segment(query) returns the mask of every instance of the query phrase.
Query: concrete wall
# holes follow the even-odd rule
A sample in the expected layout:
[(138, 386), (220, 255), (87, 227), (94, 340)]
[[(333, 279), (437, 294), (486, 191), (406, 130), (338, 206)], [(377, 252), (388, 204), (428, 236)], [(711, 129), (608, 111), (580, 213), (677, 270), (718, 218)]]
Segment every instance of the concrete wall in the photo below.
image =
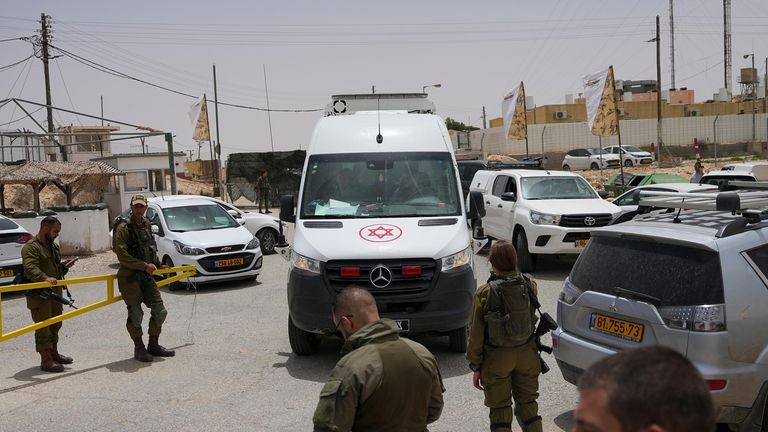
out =
[[(752, 115), (727, 115), (699, 117), (684, 117), (664, 119), (662, 125), (662, 137), (665, 145), (671, 147), (693, 147), (694, 138), (708, 145), (713, 143), (726, 144), (748, 142), (752, 140)], [(600, 138), (591, 134), (585, 122), (572, 123), (528, 125), (528, 154), (535, 155), (554, 153), (563, 153), (575, 148), (618, 145), (618, 138), (614, 136)], [(492, 154), (525, 155), (525, 140), (504, 141), (502, 126), (474, 131), (470, 135), (471, 149), (480, 152), (485, 156)], [(647, 148), (657, 141), (657, 123), (655, 119), (620, 120), (622, 144)], [(768, 141), (768, 114), (755, 114), (756, 141), (763, 142)], [(451, 136), (455, 147), (457, 147), (455, 136)]]
[[(92, 210), (61, 212), (55, 216), (62, 222), (62, 229), (59, 236), (58, 241), (62, 255), (89, 255), (111, 250), (111, 240), (109, 234), (109, 226), (108, 211), (104, 210)], [(38, 233), (42, 217), (35, 218), (24, 218), (12, 219), (18, 224), (34, 235)]]

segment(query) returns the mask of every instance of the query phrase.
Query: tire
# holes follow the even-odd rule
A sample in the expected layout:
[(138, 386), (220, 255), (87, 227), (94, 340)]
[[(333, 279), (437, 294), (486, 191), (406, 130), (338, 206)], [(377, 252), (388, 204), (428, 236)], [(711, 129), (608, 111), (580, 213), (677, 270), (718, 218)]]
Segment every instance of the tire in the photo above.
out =
[(570, 171), (571, 169), (569, 165), (566, 164), (562, 166), (562, 169), (565, 171)]
[(467, 349), (469, 326), (465, 326), (458, 329), (453, 330), (448, 333), (449, 343), (449, 347), (450, 351), (457, 353), (465, 353)]
[(296, 327), (289, 315), (288, 326), (289, 341), (292, 351), (299, 356), (308, 356), (314, 354), (318, 351), (321, 341), (318, 335), (302, 330)]
[(590, 169), (594, 170), (598, 170), (599, 169), (599, 165), (597, 163), (593, 162), (592, 164), (591, 162)]
[(628, 159), (626, 159), (624, 163), (624, 166), (627, 167), (632, 167), (633, 165), (633, 164), (632, 160)]
[(277, 241), (278, 232), (271, 228), (264, 228), (257, 232), (256, 236), (259, 240), (262, 253), (264, 255), (275, 254), (275, 245)]
[[(177, 281), (170, 284), (166, 285), (169, 291), (175, 291), (179, 290), (183, 288), (182, 283)], [(163, 264), (168, 266), (169, 267), (174, 267), (174, 263), (170, 257), (166, 256), (163, 260), (162, 262)]]
[(527, 237), (524, 231), (521, 230), (516, 238), (515, 244), (518, 260), (518, 270), (523, 273), (530, 273), (535, 271), (536, 265), (536, 259), (535, 255), (529, 252)]

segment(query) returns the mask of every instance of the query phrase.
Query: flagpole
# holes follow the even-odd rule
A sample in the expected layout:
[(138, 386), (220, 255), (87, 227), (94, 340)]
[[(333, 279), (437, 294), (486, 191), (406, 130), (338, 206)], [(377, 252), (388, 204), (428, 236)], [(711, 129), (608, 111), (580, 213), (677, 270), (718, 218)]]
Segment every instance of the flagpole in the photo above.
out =
[(620, 126), (620, 122), (618, 114), (618, 101), (616, 95), (615, 80), (613, 67), (612, 64), (609, 68), (611, 81), (611, 84), (613, 88), (614, 102), (614, 114), (616, 121), (619, 151), (620, 161), (620, 175), (621, 179), (622, 193), (624, 192), (625, 182), (623, 169), (624, 165), (623, 157), (624, 157), (622, 144), (621, 137)]
[[(525, 124), (525, 130), (526, 152), (526, 158), (529, 158), (529, 148), (528, 131), (527, 112), (527, 108), (524, 87), (522, 80), (520, 86), (522, 91), (523, 101), (523, 112)], [(543, 150), (543, 140), (542, 143), (542, 162), (544, 157)], [(520, 95), (517, 96), (520, 97)]]
[(215, 164), (216, 172), (214, 177), (216, 182), (216, 186), (214, 189), (214, 194), (221, 198), (221, 194), (219, 177), (220, 171), (220, 162), (221, 142), (219, 134), (219, 125), (218, 106), (217, 91), (216, 68), (214, 63), (213, 68), (214, 98), (216, 129), (217, 142), (218, 148), (216, 152), (216, 160)]

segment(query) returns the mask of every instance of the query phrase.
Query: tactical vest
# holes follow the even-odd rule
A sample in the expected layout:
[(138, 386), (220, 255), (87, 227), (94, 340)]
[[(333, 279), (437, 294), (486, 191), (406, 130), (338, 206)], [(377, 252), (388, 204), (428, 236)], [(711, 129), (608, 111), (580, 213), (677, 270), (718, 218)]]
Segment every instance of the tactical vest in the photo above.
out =
[[(144, 223), (139, 224), (135, 224), (130, 220), (124, 220), (119, 223), (125, 223), (129, 233), (129, 236), (126, 244), (127, 252), (133, 257), (147, 263), (154, 263), (157, 249), (151, 230), (147, 229)], [(118, 230), (116, 226), (115, 231)]]
[(525, 275), (494, 280), (489, 283), (489, 293), (485, 318), (487, 329), (488, 342), (493, 346), (500, 347), (514, 347), (522, 345), (529, 341), (534, 333), (537, 318), (535, 314), (535, 309), (531, 301), (529, 283)]

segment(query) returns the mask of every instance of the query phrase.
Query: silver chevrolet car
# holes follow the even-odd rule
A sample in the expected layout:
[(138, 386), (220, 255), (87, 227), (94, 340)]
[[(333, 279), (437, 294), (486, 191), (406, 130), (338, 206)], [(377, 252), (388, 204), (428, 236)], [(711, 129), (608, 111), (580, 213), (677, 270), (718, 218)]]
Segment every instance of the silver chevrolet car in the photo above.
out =
[(553, 333), (554, 354), (563, 376), (568, 382), (576, 384), (582, 372), (599, 359), (625, 349), (653, 345), (668, 346), (682, 353), (697, 366), (710, 388), (717, 414), (717, 421), (739, 431), (768, 431), (768, 409), (765, 404), (768, 393), (768, 183), (752, 183), (752, 192), (738, 191), (709, 193), (641, 192), (641, 208), (666, 207), (678, 209), (671, 213), (655, 214), (594, 230), (588, 245), (577, 260), (560, 293), (557, 312), (558, 330)]

